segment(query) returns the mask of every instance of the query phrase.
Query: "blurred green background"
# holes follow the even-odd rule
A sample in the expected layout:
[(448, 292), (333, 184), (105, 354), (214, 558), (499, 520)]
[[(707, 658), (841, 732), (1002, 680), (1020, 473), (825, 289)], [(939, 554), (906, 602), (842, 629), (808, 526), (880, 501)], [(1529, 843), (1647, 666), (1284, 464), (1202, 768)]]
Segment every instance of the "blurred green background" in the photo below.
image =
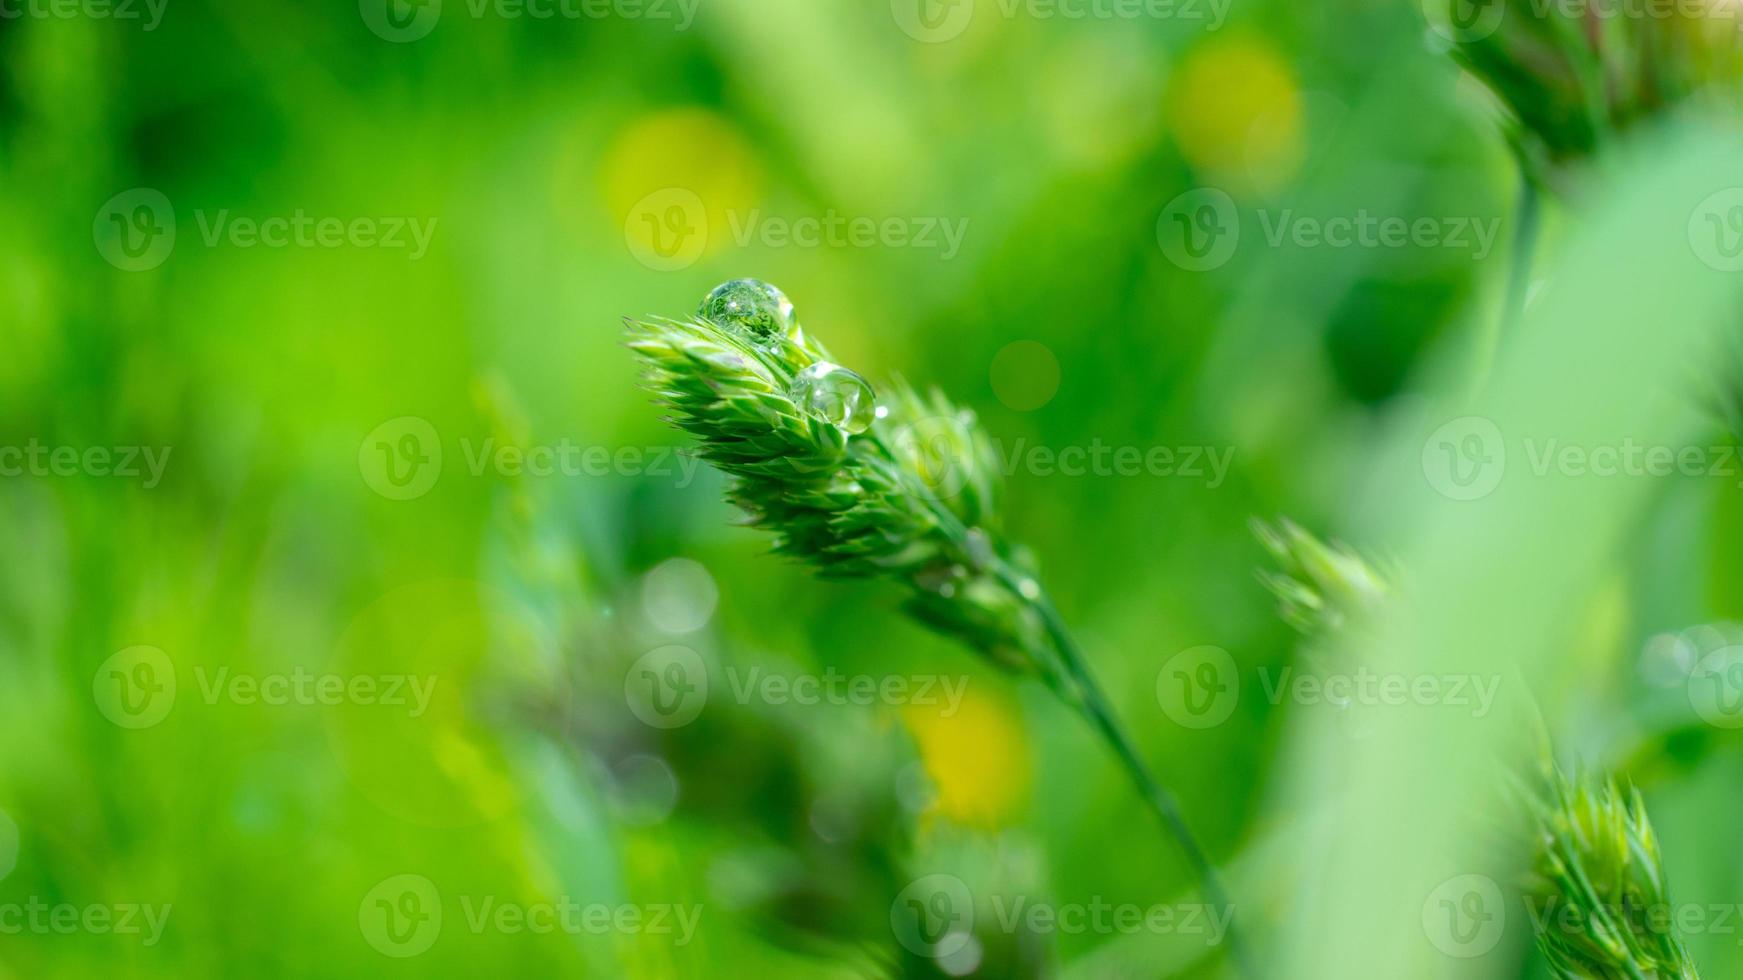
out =
[[(1424, 377), (1480, 371), (1506, 288), (1519, 180), (1491, 106), (1406, 3), (1052, 4), (709, 0), (526, 7), (475, 0), (299, 5), (167, 0), (162, 9), (9, 5), (0, 21), (0, 445), (46, 453), (0, 481), (0, 908), (0, 977), (390, 976), (739, 977), (1222, 975), (1221, 947), (1179, 932), (999, 928), (988, 894), (1056, 905), (1190, 902), (1192, 879), (1108, 755), (1072, 712), (900, 617), (886, 588), (822, 583), (763, 552), (637, 385), (621, 317), (687, 314), (714, 283), (754, 275), (783, 287), (809, 330), (873, 382), (897, 373), (970, 405), (1002, 447), (1184, 449), (1229, 458), (1226, 474), (1065, 474), (1043, 464), (1011, 467), (1006, 525), (1029, 546), (1136, 738), (1252, 911), (1255, 939), (1298, 912), (1286, 884), (1320, 859), (1266, 845), (1300, 814), (1282, 785), (1296, 704), (1270, 704), (1251, 677), (1295, 663), (1300, 637), (1278, 617), (1248, 520), (1281, 514), (1384, 555), (1397, 543), (1363, 535), (1380, 445), (1426, 400)], [(1562, 744), (1645, 785), (1680, 899), (1729, 903), (1739, 894), (1743, 757), (1638, 664), (1716, 640), (1682, 631), (1739, 613), (1736, 481), (1677, 479), (1626, 515), (1553, 675)], [(1226, 722), (1197, 730), (1168, 717), (1156, 696), (1163, 663), (1201, 644), (1225, 648), (1248, 680)], [(909, 884), (935, 873), (969, 883), (982, 924), (960, 956), (917, 957), (891, 926)], [(813, 704), (736, 693), (757, 669), (786, 677), (893, 676), (963, 686), (959, 704), (904, 697)], [(1342, 247), (1270, 233), (1282, 222), (1364, 215), (1470, 228), (1459, 241)], [(708, 695), (684, 725), (652, 724), (634, 689), (650, 663), (703, 663)], [(1239, 243), (1208, 268), (1181, 253), (1181, 197), (1209, 187)], [(1533, 976), (1529, 932), (1512, 931), (1493, 953), (1446, 975)], [(606, 910), (575, 928), (523, 928), (517, 915), (561, 903)], [(1743, 969), (1736, 933), (1693, 939), (1712, 976)], [(86, 912), (129, 907), (165, 914), (160, 931), (93, 927)], [(28, 918), (35, 902), (76, 908), (79, 921)]]

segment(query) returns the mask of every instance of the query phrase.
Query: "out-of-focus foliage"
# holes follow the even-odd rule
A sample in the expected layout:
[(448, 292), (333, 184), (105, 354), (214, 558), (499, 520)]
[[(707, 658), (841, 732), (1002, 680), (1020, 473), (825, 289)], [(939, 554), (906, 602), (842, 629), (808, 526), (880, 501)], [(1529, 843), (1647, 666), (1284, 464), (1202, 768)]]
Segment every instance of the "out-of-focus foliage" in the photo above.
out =
[[(818, 583), (733, 519), (722, 481), (640, 390), (621, 318), (691, 311), (714, 284), (749, 275), (780, 284), (844, 365), (942, 391), (977, 415), (1003, 471), (1003, 508), (1137, 739), (1234, 884), (1237, 920), (1264, 955), (1344, 905), (1308, 888), (1345, 867), (1314, 833), (1377, 790), (1355, 776), (1408, 743), (1318, 723), (1327, 706), (1289, 685), (1301, 641), (1254, 570), (1279, 567), (1248, 521), (1275, 513), (1378, 557), (1421, 558), (1392, 517), (1434, 493), (1430, 435), (1495, 390), (1543, 392), (1549, 431), (1508, 431), (1507, 476), (1490, 503), (1563, 484), (1534, 474), (1546, 443), (1620, 438), (1631, 413), (1699, 399), (1713, 364), (1689, 364), (1687, 386), (1584, 388), (1594, 358), (1533, 350), (1531, 330), (1500, 331), (1515, 252), (1517, 167), (1486, 96), (1413, 3), (820, 4), (801, 0), (290, 4), (13, 2), (0, 15), (0, 977), (463, 977), (1223, 976), (1228, 966), (1185, 863), (1135, 799), (1118, 765), (1067, 708), (899, 615), (900, 590)], [(1438, 625), (1512, 629), (1553, 583), (1556, 635), (1530, 677), (1559, 747), (1642, 787), (1677, 901), (1706, 909), (1743, 895), (1728, 814), (1743, 806), (1727, 624), (1743, 619), (1743, 509), (1716, 453), (1701, 472), (1635, 477), (1627, 508), (1470, 509), (1440, 554), (1495, 563), (1434, 605)], [(1699, 313), (1678, 262), (1722, 278), (1735, 255), (1729, 182), (1674, 166), (1680, 146), (1640, 116), (1726, 102), (1729, 59), (1700, 25), (1657, 25), (1622, 44), (1596, 55), (1505, 26), (1485, 44), (1519, 44), (1525, 75), (1470, 61), (1544, 140), (1573, 193), (1547, 202), (1522, 324), (1550, 302), (1602, 338), (1667, 336), (1659, 315)], [(1522, 912), (1482, 957), (1443, 956), (1423, 924), (1423, 896), (1373, 893), (1396, 915), (1384, 935), (1470, 976), (1543, 976)], [(1424, 817), (1400, 780), (1364, 829), (1363, 854), (1448, 853), (1452, 806)], [(1317, 597), (1343, 559), (1286, 535), (1284, 572)], [(1652, 204), (1584, 224), (1629, 176), (1668, 174)], [(1705, 977), (1743, 970), (1735, 933), (1686, 937)], [(1636, 228), (1650, 251), (1564, 269), (1562, 254)], [(1448, 389), (1470, 400), (1418, 432), (1421, 411)], [(1547, 512), (1593, 529), (1535, 538)], [(1581, 394), (1615, 413), (1558, 417)], [(1729, 445), (1716, 421), (1690, 445)]]
[(1598, 0), (1590, 3), (1550, 0), (1426, 0), (1434, 31), (1453, 44), (1457, 57), (1496, 94), (1513, 123), (1512, 136), (1540, 173), (1535, 176), (1568, 178), (1559, 168), (1588, 158), (1627, 129), (1678, 110), (1691, 101), (1732, 115), (1743, 106), (1743, 42), (1739, 35), (1743, 12), (1732, 0), (1697, 0), (1675, 4), (1636, 3), (1631, 0)]

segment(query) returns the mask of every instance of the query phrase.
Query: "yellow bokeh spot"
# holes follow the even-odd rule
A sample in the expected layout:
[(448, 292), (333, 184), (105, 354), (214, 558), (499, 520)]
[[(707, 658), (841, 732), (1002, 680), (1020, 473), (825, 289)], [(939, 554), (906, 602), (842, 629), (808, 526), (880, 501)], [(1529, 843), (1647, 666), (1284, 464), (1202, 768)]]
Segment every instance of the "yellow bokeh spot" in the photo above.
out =
[(1271, 46), (1256, 38), (1217, 38), (1197, 46), (1182, 63), (1171, 85), (1168, 115), (1172, 132), (1186, 160), (1208, 177), (1234, 185), (1230, 189), (1268, 191), (1281, 185), (1294, 175), (1301, 159), (1303, 115), (1299, 88), (1292, 69)]
[(664, 271), (682, 268), (733, 243), (733, 231), (758, 204), (762, 181), (761, 163), (751, 145), (731, 122), (708, 110), (690, 107), (657, 111), (636, 119), (617, 134), (606, 149), (599, 172), (599, 187), (613, 220), (620, 225), (631, 253), (645, 265)]
[(1627, 665), (1616, 663), (1631, 655), (1627, 638), (1631, 609), (1630, 596), (1627, 582), (1621, 574), (1611, 571), (1590, 598), (1586, 614), (1578, 619), (1576, 649), (1591, 652), (1586, 664), (1608, 668)]
[(922, 766), (937, 792), (929, 812), (966, 825), (995, 826), (1003, 823), (1022, 804), (1029, 790), (1031, 763), (1022, 725), (1009, 703), (969, 688), (954, 712), (946, 705), (909, 706), (902, 717), (917, 743)]

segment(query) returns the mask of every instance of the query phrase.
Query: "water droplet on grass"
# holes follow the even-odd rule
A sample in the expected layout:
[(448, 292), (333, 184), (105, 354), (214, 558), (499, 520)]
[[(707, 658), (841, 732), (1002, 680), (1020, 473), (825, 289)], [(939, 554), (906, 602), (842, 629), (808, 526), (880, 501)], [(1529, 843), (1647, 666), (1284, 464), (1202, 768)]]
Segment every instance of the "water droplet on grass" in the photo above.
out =
[(826, 361), (817, 361), (804, 369), (795, 377), (788, 394), (800, 409), (813, 417), (830, 423), (851, 434), (862, 433), (870, 427), (876, 411), (875, 394), (869, 383), (855, 372)]
[(755, 279), (735, 279), (717, 286), (704, 298), (699, 309), (700, 315), (724, 326), (740, 330), (759, 341), (768, 341), (787, 335), (795, 326), (794, 306), (779, 289), (768, 283)]

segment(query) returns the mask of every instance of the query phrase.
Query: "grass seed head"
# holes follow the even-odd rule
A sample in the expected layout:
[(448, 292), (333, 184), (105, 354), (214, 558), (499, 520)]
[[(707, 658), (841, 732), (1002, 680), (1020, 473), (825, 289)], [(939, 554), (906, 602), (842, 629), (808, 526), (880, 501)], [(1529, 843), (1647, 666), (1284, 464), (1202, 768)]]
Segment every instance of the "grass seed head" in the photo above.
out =
[(775, 535), (774, 551), (807, 563), (827, 577), (890, 579), (910, 590), (905, 609), (929, 627), (962, 639), (1006, 667), (1030, 668), (1042, 631), (1024, 591), (1024, 562), (1002, 536), (999, 518), (1000, 474), (996, 451), (974, 417), (935, 391), (923, 395), (898, 378), (876, 391), (804, 332), (780, 290), (753, 280), (735, 280), (712, 291), (696, 317), (628, 321), (628, 345), (643, 361), (646, 385), (671, 412), (671, 422), (698, 440), (700, 455), (730, 476), (728, 497), (748, 514), (749, 523)]
[(1286, 518), (1274, 525), (1255, 519), (1251, 526), (1256, 537), (1277, 562), (1277, 571), (1260, 570), (1260, 579), (1278, 597), (1282, 618), (1305, 633), (1326, 633), (1341, 630), (1353, 620), (1371, 613), (1388, 595), (1388, 581), (1357, 553), (1341, 544), (1326, 544)]
[(1696, 968), (1679, 936), (1658, 843), (1638, 790), (1621, 791), (1613, 779), (1599, 782), (1581, 777), (1570, 779), (1551, 767), (1529, 799), (1539, 844), (1535, 866), (1527, 881), (1526, 899), (1542, 912), (1532, 918), (1538, 923), (1538, 944), (1558, 980), (1699, 980)]

